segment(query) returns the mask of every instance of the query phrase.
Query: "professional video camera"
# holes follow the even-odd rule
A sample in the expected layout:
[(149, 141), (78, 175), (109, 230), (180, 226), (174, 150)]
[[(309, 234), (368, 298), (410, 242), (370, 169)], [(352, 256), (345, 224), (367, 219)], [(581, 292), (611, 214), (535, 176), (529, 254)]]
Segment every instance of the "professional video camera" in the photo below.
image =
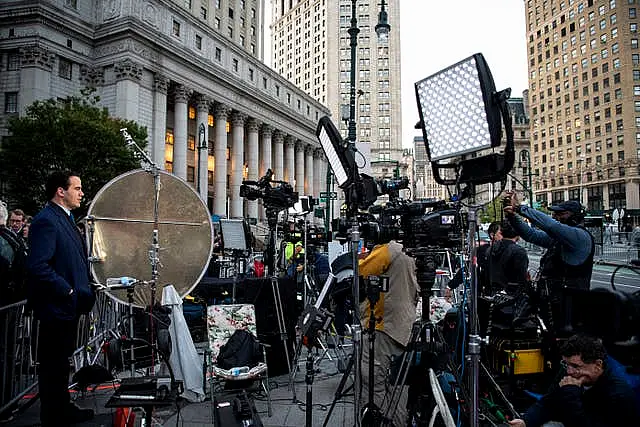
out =
[[(280, 211), (294, 206), (298, 199), (298, 193), (294, 191), (292, 186), (288, 183), (281, 181), (272, 180), (273, 174), (272, 170), (268, 169), (265, 175), (257, 181), (250, 181), (244, 180), (240, 188), (240, 197), (246, 198), (250, 200), (262, 199), (267, 210), (271, 210)], [(272, 184), (278, 184), (273, 187)]]

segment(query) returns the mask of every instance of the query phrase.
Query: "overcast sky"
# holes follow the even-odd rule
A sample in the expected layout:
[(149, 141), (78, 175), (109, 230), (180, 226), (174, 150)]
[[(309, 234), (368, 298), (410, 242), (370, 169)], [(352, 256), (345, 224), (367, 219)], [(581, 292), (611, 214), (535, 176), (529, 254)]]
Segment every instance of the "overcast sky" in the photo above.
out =
[[(402, 86), (403, 146), (407, 147), (412, 145), (413, 137), (421, 133), (413, 128), (419, 118), (414, 89), (414, 83), (475, 53), (479, 52), (483, 54), (491, 70), (498, 91), (510, 87), (512, 97), (521, 97), (523, 90), (527, 88), (527, 60), (524, 0), (401, 0), (401, 27), (400, 32), (402, 51), (401, 63), (402, 71)], [(396, 34), (392, 27), (390, 37)]]
[[(401, 43), (403, 147), (412, 147), (413, 137), (421, 133), (413, 128), (418, 119), (417, 105), (414, 90), (414, 83), (448, 66), (479, 52), (483, 54), (492, 72), (497, 89), (512, 88), (512, 97), (521, 97), (528, 84), (524, 0), (400, 0), (401, 21), (400, 32)], [(271, 6), (268, 0), (265, 3), (265, 63), (271, 64), (270, 33), (268, 27), (271, 20)], [(390, 37), (398, 37), (398, 28), (391, 28)]]

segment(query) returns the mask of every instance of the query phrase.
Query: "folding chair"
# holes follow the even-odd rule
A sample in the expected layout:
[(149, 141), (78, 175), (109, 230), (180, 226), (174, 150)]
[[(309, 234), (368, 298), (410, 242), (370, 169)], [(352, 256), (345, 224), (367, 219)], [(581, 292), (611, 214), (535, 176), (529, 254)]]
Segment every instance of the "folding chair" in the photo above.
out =
[(213, 305), (207, 307), (207, 325), (209, 345), (208, 353), (207, 374), (210, 378), (212, 399), (216, 390), (221, 388), (223, 382), (246, 381), (258, 381), (267, 398), (268, 408), (268, 416), (271, 417), (272, 413), (269, 385), (268, 368), (267, 370), (265, 345), (261, 343), (263, 360), (257, 366), (247, 369), (249, 367), (234, 367), (230, 369), (224, 369), (216, 365), (217, 359), (220, 349), (228, 340), (236, 330), (246, 330), (257, 337), (255, 311), (254, 306), (249, 304), (235, 304), (233, 305)]

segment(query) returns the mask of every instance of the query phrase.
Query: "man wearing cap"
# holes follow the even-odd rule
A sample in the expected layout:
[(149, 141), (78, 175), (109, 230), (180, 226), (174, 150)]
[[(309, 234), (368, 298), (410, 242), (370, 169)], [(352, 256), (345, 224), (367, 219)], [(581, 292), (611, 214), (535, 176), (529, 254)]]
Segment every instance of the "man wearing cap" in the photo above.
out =
[[(515, 193), (511, 191), (508, 195), (509, 203), (504, 207), (504, 212), (518, 234), (525, 240), (547, 249), (540, 261), (538, 288), (547, 292), (551, 307), (551, 320), (541, 312), (543, 320), (555, 322), (555, 329), (558, 330), (563, 320), (562, 291), (563, 287), (588, 290), (590, 286), (595, 245), (591, 234), (583, 227), (584, 211), (580, 203), (574, 200), (565, 201), (548, 209), (552, 211), (552, 217), (525, 205), (521, 205)], [(526, 224), (519, 216), (526, 218), (537, 228), (535, 229)]]

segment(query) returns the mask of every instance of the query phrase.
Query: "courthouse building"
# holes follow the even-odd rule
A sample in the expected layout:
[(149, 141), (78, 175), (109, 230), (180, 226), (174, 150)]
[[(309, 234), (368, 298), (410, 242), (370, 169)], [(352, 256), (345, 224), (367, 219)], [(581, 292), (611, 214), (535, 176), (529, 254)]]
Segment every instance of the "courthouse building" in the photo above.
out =
[(148, 129), (148, 152), (157, 165), (194, 185), (213, 213), (221, 216), (259, 218), (258, 202), (246, 202), (238, 196), (242, 179), (257, 180), (269, 167), (275, 171), (275, 178), (294, 184), (298, 193), (319, 196), (320, 178), (326, 175), (327, 162), (315, 136), (318, 119), (330, 111), (262, 62), (263, 0), (20, 0), (1, 0), (0, 5), (0, 94), (4, 108), (0, 117), (0, 136), (7, 136), (7, 118), (23, 113), (36, 100), (79, 95), (82, 88), (92, 87), (112, 116), (133, 120)]

